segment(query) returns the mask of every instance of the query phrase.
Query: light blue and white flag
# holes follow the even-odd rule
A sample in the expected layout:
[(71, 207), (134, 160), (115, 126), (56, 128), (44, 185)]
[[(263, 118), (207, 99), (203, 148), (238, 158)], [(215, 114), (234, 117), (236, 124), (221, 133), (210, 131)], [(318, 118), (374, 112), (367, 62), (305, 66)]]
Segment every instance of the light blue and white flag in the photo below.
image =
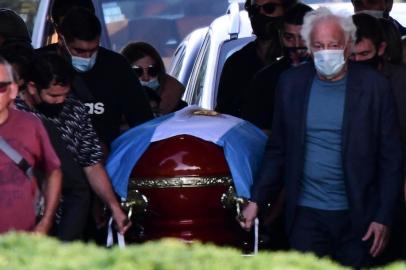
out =
[(117, 194), (123, 198), (127, 198), (128, 181), (131, 173), (136, 163), (147, 149), (150, 143), (179, 135), (191, 135), (216, 144), (223, 147), (225, 158), (229, 166), (233, 180), (234, 185), (238, 196), (246, 198), (250, 198), (250, 189), (257, 172), (261, 163), (267, 137), (260, 129), (248, 122), (230, 115), (220, 114), (214, 117), (203, 115), (196, 115), (192, 113), (202, 108), (195, 106), (189, 106), (177, 112), (157, 118), (129, 130), (118, 138), (113, 142), (111, 152), (108, 158), (106, 168), (112, 182), (112, 184)]

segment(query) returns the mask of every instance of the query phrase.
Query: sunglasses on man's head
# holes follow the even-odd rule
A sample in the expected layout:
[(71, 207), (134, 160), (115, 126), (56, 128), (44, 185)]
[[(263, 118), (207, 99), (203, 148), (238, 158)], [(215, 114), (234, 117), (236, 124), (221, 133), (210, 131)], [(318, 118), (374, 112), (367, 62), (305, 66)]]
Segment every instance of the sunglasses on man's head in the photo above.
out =
[(8, 87), (12, 82), (11, 81), (8, 81), (4, 82), (0, 82), (0, 93), (3, 93), (7, 91)]
[(134, 65), (132, 67), (137, 76), (140, 77), (143, 75), (144, 70), (146, 70), (147, 74), (152, 77), (156, 77), (158, 74), (158, 68), (156, 66), (152, 65), (151, 65), (146, 68), (144, 68)]
[(266, 3), (262, 5), (254, 4), (251, 6), (253, 13), (260, 13), (261, 8), (263, 12), (263, 13), (267, 15), (270, 15), (276, 11), (277, 6), (281, 6), (283, 4), (270, 3)]

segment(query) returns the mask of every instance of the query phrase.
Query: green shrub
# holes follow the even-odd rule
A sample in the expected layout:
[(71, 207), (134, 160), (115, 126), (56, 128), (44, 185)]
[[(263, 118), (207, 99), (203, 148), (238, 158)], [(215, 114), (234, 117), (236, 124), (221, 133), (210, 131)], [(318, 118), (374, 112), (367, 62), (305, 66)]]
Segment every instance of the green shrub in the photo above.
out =
[[(0, 269), (13, 270), (72, 270), (97, 270), (107, 269), (112, 270), (185, 270), (203, 269), (212, 270), (251, 269), (259, 270), (263, 269), (284, 270), (308, 270), (325, 269), (332, 270), (345, 269), (326, 259), (319, 259), (309, 254), (301, 254), (293, 252), (287, 253), (278, 252), (272, 253), (261, 253), (256, 256), (243, 256), (236, 250), (229, 248), (222, 248), (210, 245), (195, 244), (189, 245), (184, 244), (179, 241), (170, 239), (138, 245), (134, 245), (124, 249), (115, 248), (111, 249), (104, 249), (91, 244), (76, 243), (64, 244), (50, 238), (24, 234), (11, 233), (0, 237)], [(392, 265), (390, 270), (406, 270), (405, 265)]]

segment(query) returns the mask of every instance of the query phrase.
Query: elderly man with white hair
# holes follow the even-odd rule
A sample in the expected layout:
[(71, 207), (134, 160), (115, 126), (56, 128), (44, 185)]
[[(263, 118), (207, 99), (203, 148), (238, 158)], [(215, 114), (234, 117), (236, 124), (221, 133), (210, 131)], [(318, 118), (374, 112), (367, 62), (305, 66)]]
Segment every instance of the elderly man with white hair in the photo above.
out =
[(286, 200), (285, 204), (286, 228), (291, 248), (303, 252), (312, 252), (321, 257), (328, 256), (342, 264), (357, 268), (368, 266), (372, 258), (379, 255), (384, 249), (388, 240), (390, 228), (402, 183), (401, 165), (402, 161), (401, 145), (394, 104), (388, 81), (380, 74), (374, 70), (359, 64), (348, 62), (354, 40), (355, 27), (350, 17), (336, 15), (324, 7), (305, 15), (301, 34), (306, 42), (314, 61), (289, 70), (281, 76), (276, 94), (275, 108), (272, 132), (264, 158), (261, 171), (252, 188), (252, 197), (243, 212), (243, 217), (240, 222), (242, 227), (249, 230), (258, 212), (258, 208), (284, 188)]

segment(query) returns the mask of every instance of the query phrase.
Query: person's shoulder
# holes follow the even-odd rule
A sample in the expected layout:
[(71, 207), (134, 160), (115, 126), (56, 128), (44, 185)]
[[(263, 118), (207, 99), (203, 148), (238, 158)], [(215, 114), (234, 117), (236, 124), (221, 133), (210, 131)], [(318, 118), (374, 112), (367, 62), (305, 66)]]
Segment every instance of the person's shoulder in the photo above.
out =
[(257, 48), (256, 50), (256, 42), (254, 41), (250, 41), (252, 42), (249, 42), (245, 45), (238, 51), (236, 52), (245, 53), (249, 53), (256, 52)]
[(392, 21), (398, 30), (401, 36), (402, 36), (406, 35), (406, 27), (403, 26), (400, 22), (393, 18), (394, 17), (389, 16), (389, 20)]
[(19, 96), (18, 95), (14, 101), (14, 104), (15, 108), (21, 111), (28, 112), (32, 112), (32, 111), (25, 101)]
[(389, 79), (380, 71), (364, 64), (359, 63), (355, 63), (351, 61), (348, 68), (348, 77), (349, 83), (367, 95), (371, 95), (375, 96), (380, 97), (387, 94), (391, 92), (391, 88)]
[(231, 55), (227, 60), (227, 62), (231, 62), (240, 60), (242, 58), (248, 57), (256, 54), (256, 46), (254, 41), (253, 41), (251, 42), (250, 42), (244, 46), (239, 50), (238, 50)]
[(38, 118), (32, 113), (27, 111), (23, 111), (15, 108), (10, 108), (10, 111), (13, 116), (14, 117), (19, 119), (20, 120), (34, 121), (38, 121)]
[(395, 65), (390, 63), (386, 63), (383, 68), (384, 73), (390, 78), (391, 77), (393, 77), (401, 79), (405, 81), (406, 81), (406, 66), (402, 65)]
[(259, 77), (265, 77), (274, 76), (276, 72), (277, 73), (280, 73), (290, 68), (291, 67), (287, 60), (286, 61), (286, 57), (284, 57), (266, 66), (259, 71), (257, 72), (256, 76)]
[[(86, 112), (87, 114), (87, 108), (85, 104), (75, 97), (71, 95), (67, 97), (65, 101), (65, 105), (67, 108), (68, 113), (74, 112), (72, 113), (82, 112), (80, 113)], [(80, 114), (79, 116), (81, 116)]]
[(10, 118), (14, 121), (20, 125), (23, 125), (27, 127), (34, 128), (41, 124), (41, 121), (34, 113), (26, 111), (23, 111), (19, 109), (15, 108), (10, 108)]
[(36, 52), (41, 53), (45, 53), (56, 52), (58, 47), (58, 44), (56, 43), (52, 43), (54, 44), (49, 44), (43, 47), (42, 47), (35, 49)]
[(114, 51), (107, 49), (103, 47), (100, 47), (98, 51), (98, 58), (100, 59), (103, 64), (115, 65), (119, 65), (120, 66), (109, 66), (109, 68), (113, 67), (116, 68), (122, 66), (120, 65), (125, 65), (127, 68), (129, 65), (129, 64), (127, 60), (126, 60), (124, 56)]
[(385, 83), (387, 80), (383, 73), (379, 71), (376, 69), (364, 64), (355, 62), (354, 61), (350, 61), (348, 65), (348, 75), (349, 73), (351, 79), (353, 80), (357, 80), (364, 83), (364, 82), (370, 84), (373, 82), (378, 83)]
[(170, 87), (172, 88), (183, 89), (185, 88), (185, 86), (175, 78), (172, 76), (168, 74), (166, 74), (165, 77), (165, 84), (166, 84)]
[(301, 80), (314, 77), (315, 71), (314, 64), (311, 62), (307, 62), (309, 63), (305, 63), (298, 66), (292, 67), (286, 70), (281, 74), (281, 78), (279, 79), (283, 80), (294, 81)]

